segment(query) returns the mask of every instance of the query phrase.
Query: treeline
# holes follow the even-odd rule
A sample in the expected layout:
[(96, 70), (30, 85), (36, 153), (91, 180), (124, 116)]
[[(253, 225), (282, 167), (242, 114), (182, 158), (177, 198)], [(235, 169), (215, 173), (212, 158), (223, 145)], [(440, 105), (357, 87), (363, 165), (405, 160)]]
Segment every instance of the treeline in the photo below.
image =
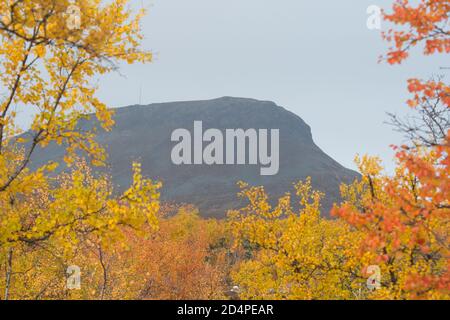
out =
[[(195, 208), (188, 206), (180, 207), (174, 215), (172, 207), (160, 207), (157, 193), (147, 203), (138, 198), (124, 197), (120, 207), (98, 197), (106, 193), (107, 177), (93, 178), (84, 164), (74, 167), (72, 174), (64, 174), (56, 191), (57, 200), (43, 197), (46, 192), (34, 189), (28, 196), (27, 205), (31, 211), (21, 211), (28, 219), (28, 232), (8, 239), (10, 247), (2, 246), (0, 261), (0, 291), (9, 299), (392, 299), (449, 299), (448, 236), (450, 225), (448, 203), (448, 180), (439, 179), (445, 167), (432, 165), (444, 156), (434, 152), (421, 160), (431, 165), (416, 169), (408, 156), (393, 178), (382, 174), (378, 159), (365, 157), (356, 159), (363, 177), (349, 185), (341, 185), (343, 201), (333, 209), (334, 220), (322, 218), (320, 204), (323, 194), (312, 189), (310, 179), (295, 184), (293, 191), (280, 198), (276, 206), (271, 206), (263, 187), (252, 187), (242, 182), (240, 196), (246, 199), (247, 206), (229, 212), (226, 220), (202, 219)], [(142, 209), (135, 209), (135, 201), (142, 206), (157, 209), (150, 220), (145, 220)], [(32, 211), (39, 207), (49, 214), (32, 221)], [(64, 192), (64, 206), (56, 209), (65, 211), (65, 215), (57, 215), (52, 204), (62, 200)], [(430, 180), (425, 168), (435, 168), (435, 180)], [(291, 197), (295, 197), (301, 207), (296, 211), (291, 206)], [(141, 179), (136, 172), (135, 185)]]

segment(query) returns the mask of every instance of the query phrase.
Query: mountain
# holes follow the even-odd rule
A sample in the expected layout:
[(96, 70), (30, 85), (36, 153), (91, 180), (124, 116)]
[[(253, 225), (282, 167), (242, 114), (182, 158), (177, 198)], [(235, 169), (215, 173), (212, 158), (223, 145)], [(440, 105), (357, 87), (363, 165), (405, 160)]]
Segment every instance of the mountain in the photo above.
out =
[[(227, 210), (240, 205), (240, 201), (235, 194), (239, 191), (236, 183), (241, 180), (254, 185), (264, 185), (273, 198), (292, 190), (292, 183), (310, 176), (314, 187), (325, 192), (326, 196), (323, 206), (325, 216), (334, 202), (339, 200), (339, 185), (343, 182), (349, 182), (358, 177), (357, 173), (343, 167), (322, 151), (313, 141), (310, 127), (299, 117), (272, 102), (240, 98), (224, 97), (218, 99), (203, 101), (177, 102), (130, 106), (116, 109), (114, 119), (116, 123), (111, 132), (98, 131), (97, 141), (105, 147), (109, 155), (107, 169), (119, 191), (128, 186), (131, 180), (131, 161), (141, 161), (144, 175), (163, 182), (162, 199), (169, 202), (194, 204), (199, 208), (202, 215), (208, 217), (224, 217)], [(279, 169), (276, 175), (261, 175), (261, 165), (208, 165), (204, 164), (178, 165), (174, 164), (171, 157), (173, 149), (178, 142), (170, 141), (174, 130), (183, 128), (193, 132), (194, 121), (202, 121), (203, 132), (210, 128), (218, 129), (225, 134), (226, 129), (260, 129), (279, 129)], [(32, 157), (31, 164), (35, 168), (50, 160), (61, 161), (65, 148), (52, 144), (44, 149), (38, 148)], [(80, 129), (88, 129), (96, 125), (96, 119), (80, 123)], [(205, 142), (204, 147), (209, 144)]]

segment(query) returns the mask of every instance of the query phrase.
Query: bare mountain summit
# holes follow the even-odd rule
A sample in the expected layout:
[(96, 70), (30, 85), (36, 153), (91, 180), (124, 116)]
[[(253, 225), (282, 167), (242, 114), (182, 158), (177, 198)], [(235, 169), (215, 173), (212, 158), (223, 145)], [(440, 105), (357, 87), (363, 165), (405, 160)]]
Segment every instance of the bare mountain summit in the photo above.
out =
[[(131, 161), (141, 161), (144, 175), (163, 182), (162, 197), (164, 201), (180, 203), (190, 203), (197, 206), (204, 217), (224, 217), (227, 210), (238, 206), (240, 202), (236, 195), (239, 190), (236, 183), (241, 180), (254, 185), (264, 185), (266, 189), (274, 198), (292, 190), (292, 183), (310, 176), (314, 187), (326, 193), (323, 208), (324, 215), (328, 215), (328, 211), (334, 202), (339, 201), (339, 185), (343, 182), (349, 182), (358, 177), (357, 173), (343, 167), (322, 151), (313, 141), (310, 127), (299, 117), (272, 102), (240, 98), (225, 97), (214, 100), (164, 103), (145, 106), (132, 106), (116, 109), (114, 117), (116, 124), (111, 132), (98, 131), (97, 141), (105, 147), (109, 155), (108, 162), (108, 170), (112, 176), (114, 184), (121, 190), (131, 182)], [(171, 159), (172, 150), (177, 143), (170, 140), (174, 130), (181, 128), (193, 131), (194, 121), (202, 121), (204, 130), (214, 128), (225, 132), (226, 129), (279, 129), (279, 170), (277, 175), (265, 176), (260, 174), (261, 165), (174, 165)], [(32, 165), (36, 167), (50, 160), (61, 161), (64, 154), (64, 148), (53, 144), (44, 149), (38, 149), (32, 157)], [(85, 121), (79, 126), (86, 128), (95, 125), (95, 121)]]

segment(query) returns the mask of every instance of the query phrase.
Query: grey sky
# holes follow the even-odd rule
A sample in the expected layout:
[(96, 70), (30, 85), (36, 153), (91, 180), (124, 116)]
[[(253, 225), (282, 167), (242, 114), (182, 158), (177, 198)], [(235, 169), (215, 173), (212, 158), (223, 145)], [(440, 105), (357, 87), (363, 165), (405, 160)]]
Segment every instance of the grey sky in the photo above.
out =
[[(146, 37), (144, 47), (157, 53), (155, 61), (148, 65), (123, 66), (120, 74), (109, 75), (100, 82), (100, 97), (110, 105), (119, 106), (170, 101), (208, 99), (223, 96), (246, 97), (273, 101), (302, 117), (312, 128), (315, 142), (328, 154), (345, 166), (354, 168), (353, 159), (358, 152), (381, 156), (388, 168), (392, 170), (392, 154), (389, 144), (401, 142), (401, 137), (385, 124), (386, 111), (404, 113), (407, 109), (404, 102), (407, 98), (406, 80), (411, 77), (427, 77), (442, 72), (438, 66), (450, 65), (448, 56), (423, 57), (418, 51), (403, 65), (394, 67), (376, 62), (387, 46), (381, 39), (379, 31), (366, 29), (367, 9), (370, 4), (387, 8), (393, 1), (337, 0), (318, 1), (289, 0), (142, 0), (142, 4), (151, 9), (142, 26)], [(134, 6), (141, 7), (141, 0), (134, 0)]]

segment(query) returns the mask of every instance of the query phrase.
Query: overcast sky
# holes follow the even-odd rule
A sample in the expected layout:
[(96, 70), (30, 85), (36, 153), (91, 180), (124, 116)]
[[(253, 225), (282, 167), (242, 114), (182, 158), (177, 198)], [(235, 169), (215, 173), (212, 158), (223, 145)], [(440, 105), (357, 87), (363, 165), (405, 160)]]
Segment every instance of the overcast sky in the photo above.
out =
[(245, 97), (273, 101), (300, 116), (311, 126), (316, 144), (344, 166), (354, 168), (353, 159), (357, 153), (379, 155), (391, 170), (393, 153), (388, 145), (401, 142), (401, 137), (385, 124), (387, 111), (401, 113), (408, 109), (404, 103), (407, 98), (406, 80), (411, 77), (427, 78), (442, 71), (438, 67), (450, 64), (447, 56), (424, 57), (417, 51), (407, 63), (394, 67), (377, 63), (379, 55), (385, 51), (387, 44), (381, 40), (380, 32), (366, 27), (368, 5), (376, 5), (387, 8), (393, 1), (339, 0), (141, 0), (131, 0), (136, 7), (144, 6), (150, 9), (143, 25), (145, 37), (144, 47), (153, 51), (156, 55), (154, 62), (147, 65), (122, 66), (121, 74), (107, 75), (100, 83), (100, 95), (110, 106), (120, 106), (184, 100), (198, 100), (228, 96)]

